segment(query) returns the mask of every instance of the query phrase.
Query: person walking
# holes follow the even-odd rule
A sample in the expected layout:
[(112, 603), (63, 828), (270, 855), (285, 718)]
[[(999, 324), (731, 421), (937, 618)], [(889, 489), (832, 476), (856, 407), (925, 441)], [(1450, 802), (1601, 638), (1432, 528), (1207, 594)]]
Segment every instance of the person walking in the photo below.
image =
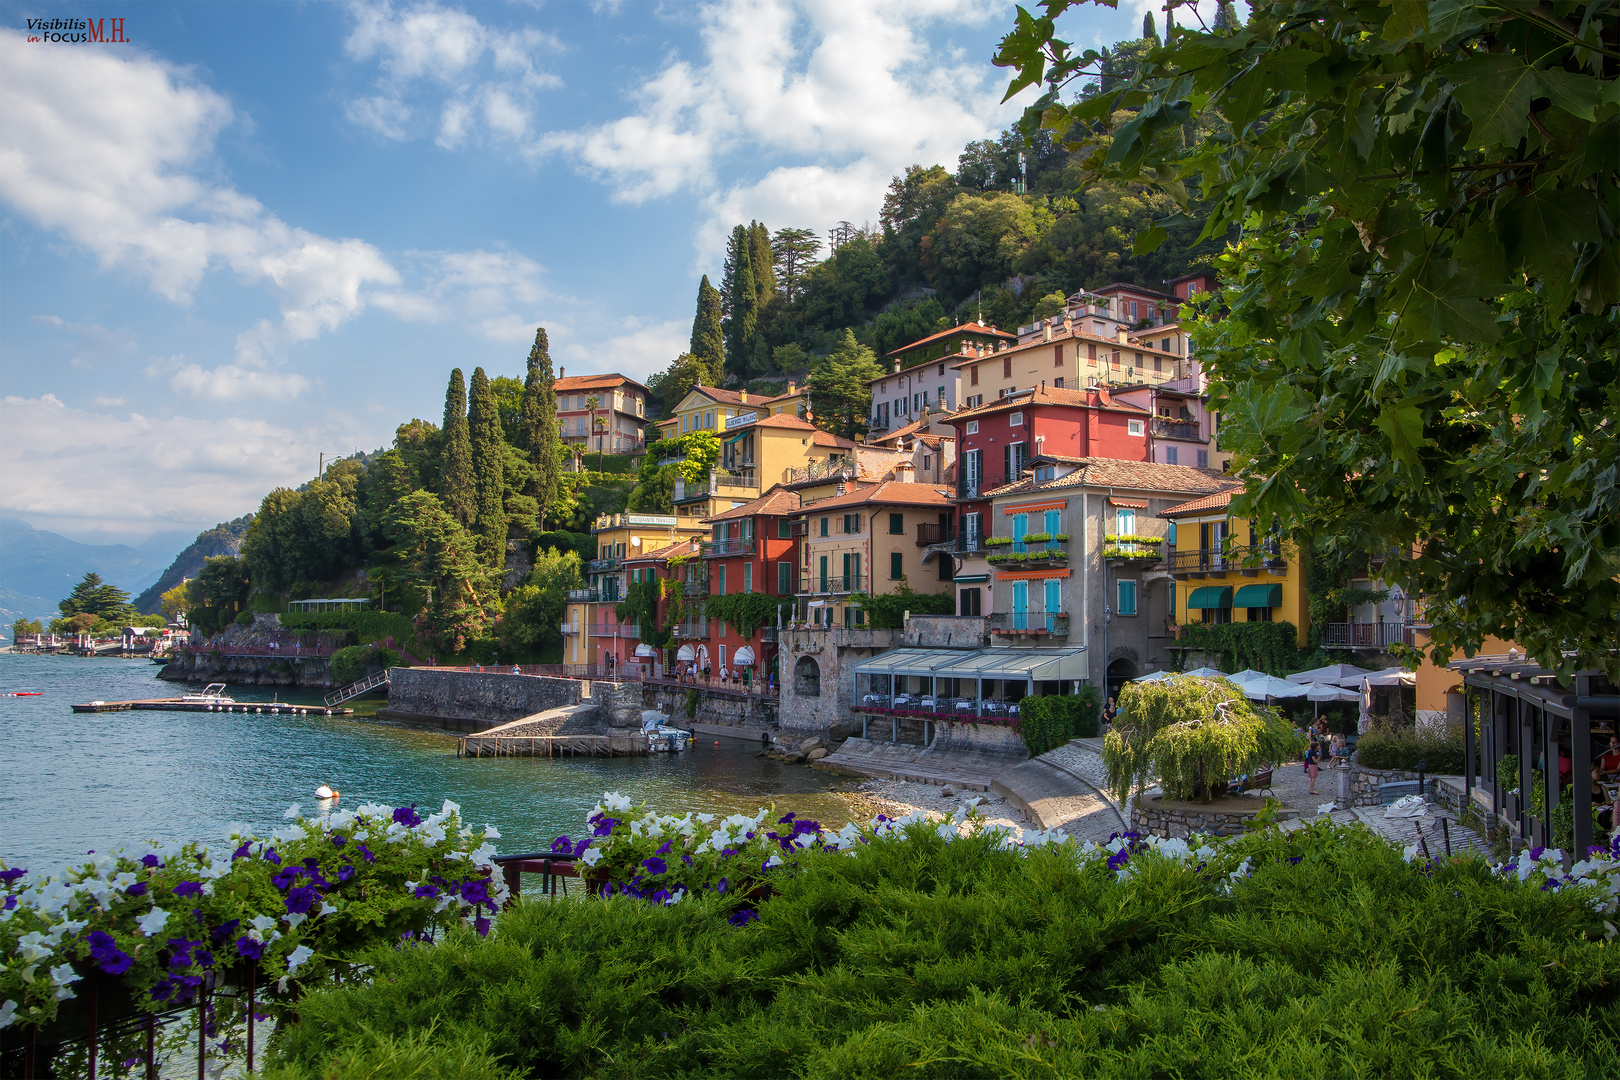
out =
[(1306, 754), (1304, 770), (1310, 781), (1308, 794), (1317, 795), (1316, 784), (1320, 769), (1317, 748), (1313, 745)]

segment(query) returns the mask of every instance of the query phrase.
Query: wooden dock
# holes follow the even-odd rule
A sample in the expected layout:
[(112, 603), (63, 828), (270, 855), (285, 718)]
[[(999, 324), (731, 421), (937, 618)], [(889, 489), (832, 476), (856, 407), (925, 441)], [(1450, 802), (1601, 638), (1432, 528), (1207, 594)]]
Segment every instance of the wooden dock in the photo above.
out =
[(645, 756), (651, 753), (648, 737), (639, 732), (623, 734), (597, 735), (509, 736), (474, 735), (458, 738), (458, 757), (558, 757)]
[(333, 716), (352, 715), (353, 709), (302, 705), (287, 703), (241, 702), (230, 704), (212, 704), (188, 701), (178, 698), (161, 698), (114, 702), (93, 702), (71, 705), (72, 711), (78, 713), (100, 713), (138, 710), (247, 713), (299, 716)]

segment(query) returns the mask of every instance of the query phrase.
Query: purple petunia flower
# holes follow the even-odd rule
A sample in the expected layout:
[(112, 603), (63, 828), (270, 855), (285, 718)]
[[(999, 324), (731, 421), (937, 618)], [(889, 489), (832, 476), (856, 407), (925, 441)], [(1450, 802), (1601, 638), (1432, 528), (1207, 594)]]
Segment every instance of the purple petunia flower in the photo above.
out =
[(340, 868), (338, 875), (338, 881), (340, 884), (346, 882), (355, 875), (356, 872), (352, 865), (346, 864)]
[(26, 874), (26, 870), (19, 868), (13, 868), (0, 871), (0, 882), (9, 887), (11, 885)]
[(487, 937), (491, 927), (491, 920), (484, 917), (477, 917), (474, 922), (475, 929), (480, 937)]
[(333, 846), (338, 847), (344, 846), (347, 842), (348, 838), (340, 834), (334, 834), (331, 839)]
[(173, 891), (176, 896), (193, 896), (202, 894), (202, 883), (194, 881), (185, 881), (175, 886)]
[(264, 860), (276, 865), (280, 865), (282, 861), (273, 847), (265, 850), (262, 856)]
[(664, 875), (667, 871), (667, 865), (663, 859), (654, 856), (642, 861), (641, 865), (649, 872), (654, 875)]
[(240, 925), (240, 920), (233, 919), (213, 929), (209, 935), (212, 943), (216, 945), (222, 944)]
[(257, 959), (261, 958), (267, 944), (261, 940), (256, 940), (250, 936), (244, 935), (238, 939), (236, 947), (238, 954), (249, 959)]
[(195, 955), (195, 964), (206, 968), (214, 966), (214, 956), (211, 950), (205, 949), (197, 949)]
[(667, 904), (672, 894), (667, 890), (660, 889), (651, 895), (651, 901), (661, 906)]
[(414, 803), (411, 807), (397, 807), (392, 816), (392, 820), (403, 825), (407, 828), (413, 828), (421, 822), (422, 818), (416, 812)]
[(617, 819), (610, 817), (604, 817), (601, 821), (597, 823), (593, 831), (593, 836), (609, 836), (613, 831), (621, 822)]
[(0, 910), (13, 910), (17, 905), (17, 897), (14, 895), (7, 895), (4, 904), (0, 906)]
[(573, 849), (573, 842), (565, 834), (556, 838), (553, 842), (550, 848), (551, 852), (561, 854), (571, 853)]
[(490, 881), (485, 877), (464, 882), (460, 888), (460, 894), (463, 900), (471, 904), (484, 904), (490, 901), (489, 891)]
[(729, 882), (727, 878), (723, 877), (714, 885), (714, 891), (719, 894), (723, 894), (727, 892), (729, 888)]
[(369, 851), (363, 843), (357, 843), (357, 850), (362, 857), (369, 863), (375, 862), (375, 855)]
[(683, 855), (682, 860), (685, 865), (690, 866), (694, 865), (694, 861), (691, 855)]
[(285, 905), (289, 913), (302, 913), (307, 914), (313, 906), (317, 897), (315, 890), (307, 886), (302, 886), (290, 890), (286, 898)]
[(399, 940), (402, 942), (409, 942), (414, 940), (416, 936), (416, 932), (407, 930), (401, 934)]
[(140, 862), (148, 868), (159, 868), (163, 866), (163, 863), (159, 856), (154, 853), (148, 853), (141, 858)]
[(154, 985), (151, 989), (150, 994), (152, 1000), (157, 1001), (168, 1001), (174, 992), (174, 984), (167, 980), (163, 980)]
[(672, 842), (667, 841), (654, 853), (658, 855), (665, 855), (671, 852)]
[(728, 918), (729, 924), (735, 927), (743, 927), (752, 922), (758, 921), (759, 917), (756, 911), (750, 910), (740, 910)]
[(794, 821), (796, 815), (792, 812), (790, 812), (778, 820), (777, 824), (785, 824)]
[(169, 939), (167, 945), (173, 951), (170, 962), (170, 967), (175, 968), (191, 966), (193, 962), (192, 951), (195, 947), (201, 944), (201, 940), (190, 940), (182, 937)]
[(136, 897), (145, 895), (148, 890), (148, 882), (141, 881), (135, 883), (125, 890), (125, 894), (129, 896)]
[(734, 857), (738, 854), (738, 850), (733, 848), (727, 847), (722, 852), (722, 857), (725, 858)]
[(132, 958), (118, 947), (112, 936), (102, 931), (93, 931), (87, 938), (93, 958), (102, 970), (110, 974), (121, 974), (129, 969), (133, 962)]
[(250, 857), (250, 853), (251, 842), (244, 842), (232, 855), (233, 860)]
[(583, 855), (586, 850), (590, 847), (590, 838), (581, 838), (575, 845), (572, 854), (577, 858)]
[(419, 899), (431, 899), (436, 898), (439, 894), (439, 890), (435, 886), (428, 884), (421, 884), (414, 891), (414, 896)]

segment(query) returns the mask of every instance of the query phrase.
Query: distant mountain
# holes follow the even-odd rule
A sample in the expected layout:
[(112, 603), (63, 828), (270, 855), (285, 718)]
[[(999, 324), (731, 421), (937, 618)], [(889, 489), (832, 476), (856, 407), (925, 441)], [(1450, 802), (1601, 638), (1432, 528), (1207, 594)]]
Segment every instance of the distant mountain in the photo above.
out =
[(249, 514), (200, 533), (194, 541), (181, 552), (161, 575), (134, 600), (135, 605), (142, 613), (153, 614), (159, 611), (162, 594), (187, 579), (195, 576), (200, 572), (205, 558), (224, 555), (237, 555), (253, 516)]
[(132, 589), (158, 565), (134, 548), (124, 545), (86, 545), (51, 532), (37, 530), (24, 521), (0, 520), (0, 614), (10, 620), (20, 617), (55, 617), (57, 601), (67, 596), (87, 572), (99, 573), (104, 580), (125, 589)]

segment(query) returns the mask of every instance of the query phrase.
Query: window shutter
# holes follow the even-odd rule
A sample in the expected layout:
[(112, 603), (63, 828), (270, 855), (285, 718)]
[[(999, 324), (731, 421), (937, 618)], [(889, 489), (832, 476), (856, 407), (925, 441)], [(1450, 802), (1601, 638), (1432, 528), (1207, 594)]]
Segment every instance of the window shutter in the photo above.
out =
[(890, 575), (891, 579), (899, 579), (903, 573), (903, 557), (901, 552), (891, 552), (891, 564)]

